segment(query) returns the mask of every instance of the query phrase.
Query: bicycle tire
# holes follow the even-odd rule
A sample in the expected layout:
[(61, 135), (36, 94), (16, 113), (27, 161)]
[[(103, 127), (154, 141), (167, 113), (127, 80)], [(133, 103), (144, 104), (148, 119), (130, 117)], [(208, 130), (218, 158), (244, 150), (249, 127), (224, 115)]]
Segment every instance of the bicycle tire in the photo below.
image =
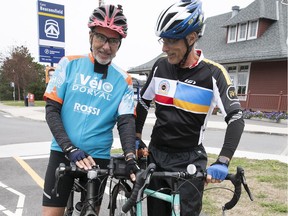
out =
[(120, 212), (122, 211), (122, 207), (125, 203), (129, 197), (131, 193), (131, 187), (126, 183), (118, 183), (113, 187), (112, 194), (111, 204), (110, 211), (110, 216), (136, 216), (136, 208), (134, 207), (129, 211), (125, 214)]

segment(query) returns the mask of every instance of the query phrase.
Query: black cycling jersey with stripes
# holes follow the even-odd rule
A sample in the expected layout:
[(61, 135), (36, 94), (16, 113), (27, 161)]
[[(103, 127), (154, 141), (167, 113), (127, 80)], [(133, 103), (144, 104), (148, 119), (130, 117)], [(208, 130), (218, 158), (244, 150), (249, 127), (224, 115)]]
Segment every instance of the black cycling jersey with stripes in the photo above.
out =
[(155, 114), (157, 118), (151, 137), (151, 144), (159, 148), (168, 149), (181, 152), (188, 150), (202, 143), (203, 139), (203, 134), (205, 130), (208, 119), (216, 105), (220, 109), (228, 125), (233, 122), (233, 126), (231, 130), (227, 130), (226, 136), (222, 153), (228, 157), (232, 157), (240, 139), (244, 125), (240, 103), (231, 80), (227, 72), (223, 66), (214, 62), (204, 58), (199, 49), (200, 58), (196, 65), (190, 68), (180, 68), (174, 65), (168, 63), (167, 58), (158, 59), (154, 65), (146, 83), (140, 93), (141, 97), (136, 109), (137, 116), (136, 127), (136, 132), (141, 133), (143, 128), (144, 120), (146, 119), (148, 108), (153, 99), (156, 105)]

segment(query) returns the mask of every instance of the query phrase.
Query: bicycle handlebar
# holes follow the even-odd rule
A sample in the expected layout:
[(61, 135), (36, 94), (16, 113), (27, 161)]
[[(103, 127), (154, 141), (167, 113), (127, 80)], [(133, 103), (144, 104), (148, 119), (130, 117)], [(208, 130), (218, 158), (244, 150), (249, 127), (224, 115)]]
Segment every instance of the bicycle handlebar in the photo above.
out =
[(53, 189), (52, 190), (52, 194), (57, 195), (55, 196), (59, 197), (58, 191), (59, 181), (64, 175), (69, 173), (76, 177), (79, 177), (87, 175), (88, 179), (94, 179), (98, 177), (100, 175), (108, 175), (109, 171), (109, 169), (100, 169), (98, 165), (92, 167), (92, 169), (88, 170), (80, 169), (80, 168), (76, 166), (76, 164), (71, 162), (69, 166), (67, 166), (63, 163), (60, 163), (58, 167), (55, 171), (55, 184)]
[(132, 207), (136, 202), (138, 194), (138, 191), (144, 186), (145, 180), (150, 178), (151, 175), (154, 171), (156, 167), (157, 166), (153, 163), (150, 163), (147, 168), (143, 171), (138, 171), (140, 172), (136, 173), (136, 182), (134, 186), (133, 190), (130, 197), (122, 207), (122, 211), (125, 213), (127, 213)]
[(225, 204), (222, 208), (223, 211), (231, 209), (236, 205), (240, 198), (241, 194), (241, 185), (242, 183), (251, 201), (253, 201), (253, 197), (247, 184), (244, 173), (244, 169), (243, 168), (238, 166), (236, 172), (236, 174), (228, 174), (226, 178), (224, 179), (228, 180), (232, 181), (231, 182), (234, 186), (234, 194), (231, 200)]
[[(149, 183), (151, 175), (154, 177), (168, 177), (183, 178), (187, 179), (192, 178), (197, 178), (203, 180), (206, 178), (206, 172), (197, 172), (196, 168), (193, 164), (187, 166), (187, 172), (154, 172), (156, 165), (152, 163), (143, 171), (138, 172), (136, 176), (136, 182), (130, 197), (122, 207), (122, 212), (127, 213), (136, 203), (138, 194), (140, 189), (145, 187)], [(234, 187), (234, 194), (231, 200), (225, 204), (222, 208), (223, 211), (231, 209), (236, 205), (241, 195), (241, 183), (244, 187), (249, 196), (250, 200), (253, 201), (252, 195), (248, 187), (244, 174), (244, 169), (240, 167), (237, 167), (236, 174), (228, 174), (225, 180), (230, 180)], [(146, 185), (144, 184), (146, 180)], [(194, 167), (191, 169), (189, 168)]]

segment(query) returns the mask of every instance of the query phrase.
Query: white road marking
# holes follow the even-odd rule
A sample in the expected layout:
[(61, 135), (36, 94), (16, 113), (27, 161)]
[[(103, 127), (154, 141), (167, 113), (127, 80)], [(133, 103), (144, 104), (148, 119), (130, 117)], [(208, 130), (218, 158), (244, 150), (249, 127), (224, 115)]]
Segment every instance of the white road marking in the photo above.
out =
[(20, 192), (15, 190), (16, 189), (10, 188), (10, 187), (6, 185), (1, 182), (0, 183), (0, 187), (2, 187), (7, 190), (13, 193), (19, 197), (18, 200), (16, 208), (16, 211), (14, 213), (4, 207), (5, 206), (0, 205), (0, 211), (2, 211), (5, 215), (10, 216), (22, 216), (23, 209), (25, 200), (25, 195)]

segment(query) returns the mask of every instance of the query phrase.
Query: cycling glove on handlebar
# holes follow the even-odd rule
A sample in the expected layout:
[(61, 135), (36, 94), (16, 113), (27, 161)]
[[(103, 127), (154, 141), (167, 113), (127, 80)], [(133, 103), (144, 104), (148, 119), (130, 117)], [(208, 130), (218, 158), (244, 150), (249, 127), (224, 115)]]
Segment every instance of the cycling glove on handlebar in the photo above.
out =
[(128, 176), (133, 173), (136, 174), (139, 170), (140, 172), (140, 169), (138, 165), (137, 164), (136, 160), (135, 159), (131, 159), (127, 161), (126, 160), (126, 165), (125, 169)]
[(214, 164), (210, 166), (207, 170), (207, 174), (212, 176), (213, 179), (224, 180), (228, 174), (228, 169), (227, 165), (223, 164)]
[(88, 156), (85, 152), (73, 146), (71, 146), (65, 153), (67, 158), (71, 161), (75, 163), (78, 161), (82, 160)]

